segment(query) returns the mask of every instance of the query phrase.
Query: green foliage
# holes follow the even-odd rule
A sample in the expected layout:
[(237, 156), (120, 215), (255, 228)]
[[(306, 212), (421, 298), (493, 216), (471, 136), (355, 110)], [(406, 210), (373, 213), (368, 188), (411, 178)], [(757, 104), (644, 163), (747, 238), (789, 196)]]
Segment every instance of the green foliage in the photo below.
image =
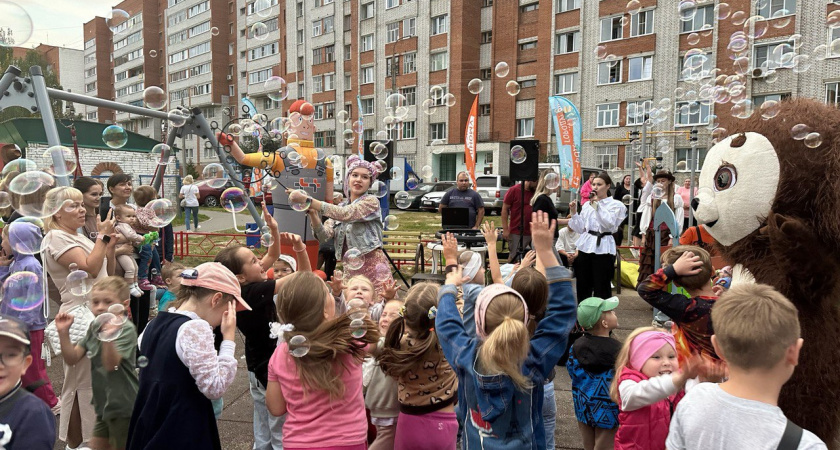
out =
[(197, 169), (194, 163), (192, 162), (187, 162), (185, 166), (185, 169), (186, 175), (192, 175), (195, 179), (199, 178), (201, 174), (199, 174)]
[[(62, 89), (58, 81), (57, 75), (48, 64), (44, 55), (33, 49), (27, 51), (23, 58), (14, 58), (12, 49), (8, 47), (4, 47), (0, 46), (0, 70), (4, 72), (10, 65), (14, 65), (21, 69), (24, 77), (28, 76), (30, 67), (39, 65), (42, 69), (47, 87)], [(34, 114), (22, 108), (12, 107), (14, 108), (8, 108), (0, 112), (0, 122), (21, 117), (40, 117), (39, 113)], [(64, 103), (60, 100), (51, 100), (54, 117), (63, 117), (63, 112), (62, 107)], [(80, 114), (77, 118), (81, 118)]]

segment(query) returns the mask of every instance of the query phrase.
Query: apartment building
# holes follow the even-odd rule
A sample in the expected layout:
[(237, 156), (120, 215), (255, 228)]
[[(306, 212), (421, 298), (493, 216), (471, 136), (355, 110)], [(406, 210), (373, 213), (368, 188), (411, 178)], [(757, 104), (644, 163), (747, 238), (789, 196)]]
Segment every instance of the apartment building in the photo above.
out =
[[(114, 99), (114, 85), (111, 61), (112, 41), (112, 33), (107, 24), (105, 19), (101, 17), (96, 17), (83, 25), (84, 42), (83, 57), (83, 67), (84, 73), (82, 77), (84, 86), (81, 92), (86, 95), (110, 100)], [(103, 123), (114, 123), (115, 114), (114, 110), (85, 105), (76, 111), (82, 114), (85, 120)]]
[[(78, 76), (83, 70), (84, 58), (82, 50), (60, 47), (44, 44), (40, 44), (34, 48), (16, 47), (12, 47), (12, 56), (15, 58), (24, 58), (28, 52), (33, 50), (41, 54), (46, 62), (45, 72), (52, 72), (56, 75), (58, 82), (65, 90), (76, 93), (84, 93), (84, 79)], [(65, 109), (62, 113), (81, 113), (83, 105), (76, 103), (69, 104), (65, 103)]]

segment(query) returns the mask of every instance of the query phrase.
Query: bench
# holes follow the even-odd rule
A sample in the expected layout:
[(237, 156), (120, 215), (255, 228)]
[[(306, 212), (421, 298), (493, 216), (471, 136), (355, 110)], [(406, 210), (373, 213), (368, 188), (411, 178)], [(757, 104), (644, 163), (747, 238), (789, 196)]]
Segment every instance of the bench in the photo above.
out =
[(383, 231), (383, 248), (394, 262), (397, 267), (401, 269), (404, 264), (414, 263), (416, 269), (418, 265), (418, 255), (422, 260), (423, 254), (422, 242), (420, 233), (411, 232)]

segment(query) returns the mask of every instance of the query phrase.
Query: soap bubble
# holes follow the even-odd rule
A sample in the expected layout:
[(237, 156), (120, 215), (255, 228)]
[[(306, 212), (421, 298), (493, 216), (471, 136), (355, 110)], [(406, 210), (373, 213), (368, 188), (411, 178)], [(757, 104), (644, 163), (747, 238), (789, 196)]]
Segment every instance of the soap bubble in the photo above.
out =
[(270, 247), (274, 244), (274, 238), (272, 234), (270, 233), (263, 233), (260, 237), (260, 243), (261, 247), (265, 248)]
[(399, 228), (399, 217), (395, 215), (389, 215), (385, 217), (384, 221), (384, 225), (385, 229), (391, 231), (395, 230)]
[(836, 39), (834, 39), (829, 45), (827, 49), (828, 54), (832, 56), (840, 56), (840, 38)]
[(353, 248), (344, 253), (342, 260), (344, 265), (346, 269), (355, 271), (361, 269), (364, 263), (364, 259), (362, 254), (360, 250)]
[(433, 177), (433, 170), (431, 166), (427, 165), (426, 165), (421, 168), (421, 176), (424, 180), (428, 180), (430, 181)]
[(343, 124), (345, 124), (349, 121), (350, 117), (350, 115), (346, 110), (342, 110), (338, 112), (336, 116), (338, 121)]
[(626, 10), (628, 14), (634, 15), (639, 13), (641, 8), (641, 5), (639, 0), (630, 0), (626, 5)]
[(17, 175), (12, 179), (8, 186), (9, 192), (20, 195), (28, 195), (33, 194), (46, 188), (51, 188), (55, 183), (53, 176), (41, 171), (34, 171), (30, 172), (24, 172)]
[(502, 61), (502, 62), (497, 63), (494, 70), (497, 77), (502, 78), (507, 76), (510, 70), (509, 66), (506, 62)]
[(382, 282), (389, 281), (392, 277), (391, 268), (385, 263), (378, 263), (374, 269), (374, 276), (375, 280)]
[(678, 5), (678, 13), (681, 20), (685, 22), (692, 21), (695, 16), (697, 11), (695, 7), (695, 2), (692, 0), (681, 0)]
[(238, 123), (232, 123), (228, 125), (227, 130), (228, 134), (235, 137), (241, 136), (242, 132), (242, 125)]
[(189, 112), (176, 108), (169, 111), (167, 115), (167, 119), (172, 126), (177, 128), (185, 125), (187, 120), (189, 117)]
[(386, 145), (384, 144), (390, 141), (388, 134), (388, 132), (384, 130), (379, 130), (381, 131), (378, 131), (375, 137), (377, 141), (384, 141), (382, 142), (378, 142), (377, 144), (382, 146), (383, 148), (387, 149)]
[(403, 176), (402, 169), (399, 167), (392, 167), (389, 172), (390, 179), (393, 181), (398, 181), (402, 180)]
[(151, 160), (159, 165), (163, 166), (167, 165), (172, 155), (171, 149), (169, 145), (161, 143), (154, 146), (150, 152), (149, 156)]
[(121, 335), (122, 329), (122, 323), (111, 313), (106, 312), (95, 317), (91, 325), (91, 327), (94, 331), (97, 338), (103, 342), (111, 342), (117, 339)]
[[(52, 164), (53, 173), (57, 176), (67, 176), (73, 174), (77, 167), (75, 156), (75, 153), (67, 147), (59, 145), (57, 146), (53, 146), (47, 149), (42, 156), (46, 160), (48, 164)], [(63, 167), (57, 167), (54, 163), (54, 159), (55, 157), (63, 159), (64, 163)]]
[(548, 189), (556, 189), (560, 186), (561, 180), (559, 174), (552, 172), (550, 172), (545, 175), (545, 187)]
[(801, 124), (794, 125), (791, 129), (791, 135), (794, 140), (804, 140), (809, 133), (811, 133), (811, 127), (805, 124), (799, 123)]
[(257, 22), (251, 26), (251, 34), (254, 39), (260, 41), (265, 40), (268, 36), (268, 28), (266, 24), (261, 22)]
[(304, 336), (300, 335), (295, 335), (287, 343), (290, 354), (295, 357), (299, 358), (303, 357), (307, 355), (309, 351), (311, 346)]
[(367, 330), (363, 319), (356, 319), (351, 321), (350, 326), (351, 332), (351, 336), (356, 339), (362, 339), (366, 334)]
[[(149, 224), (153, 227), (161, 228), (171, 223), (175, 218), (178, 212), (178, 208), (169, 198), (161, 198), (150, 201), (145, 207), (152, 212), (153, 216), (149, 221)], [(224, 192), (222, 196), (224, 198)]]
[(385, 105), (386, 110), (394, 111), (398, 108), (407, 104), (407, 99), (403, 94), (397, 93), (392, 93), (386, 98)]
[(665, 195), (665, 191), (661, 186), (657, 184), (652, 189), (651, 194), (654, 199), (661, 200)]
[(812, 132), (807, 134), (803, 141), (806, 147), (814, 149), (820, 146), (823, 141), (822, 136), (816, 132)]
[(483, 89), (483, 84), (481, 79), (475, 78), (471, 80), (470, 80), (468, 84), (468, 90), (473, 94), (478, 95)]
[(756, 16), (752, 16), (746, 20), (744, 24), (743, 23), (744, 30), (748, 37), (752, 39), (757, 39), (763, 37), (766, 33), (768, 29), (769, 25), (765, 18), (761, 16), (757, 15)]
[(771, 17), (772, 20), (774, 18), (773, 27), (777, 29), (786, 27), (791, 21), (792, 17), (791, 12), (785, 9), (781, 9), (776, 11)]
[(781, 110), (781, 106), (779, 102), (774, 100), (768, 100), (763, 103), (759, 106), (759, 111), (763, 119), (767, 120), (776, 117)]
[[(42, 236), (40, 232), (34, 233), (28, 231), (24, 225), (26, 223), (33, 223), (29, 220), (20, 220), (26, 218), (19, 218), (10, 224), (6, 225), (9, 229), (9, 234), (15, 238), (8, 240), (14, 252), (24, 255), (34, 255), (41, 251)], [(18, 233), (15, 229), (25, 230), (25, 232)], [(40, 226), (37, 222), (35, 225), (43, 228), (43, 224), (41, 221)]]
[(122, 26), (127, 22), (130, 17), (129, 13), (121, 9), (113, 8), (106, 17), (106, 24), (115, 36), (125, 35), (130, 27), (128, 26)]
[(605, 59), (607, 55), (607, 51), (606, 46), (600, 45), (599, 45), (594, 48), (594, 53), (597, 59)]
[(342, 134), (345, 141), (348, 145), (352, 145), (354, 143), (355, 139), (355, 134), (353, 130), (347, 129), (345, 129)]
[(211, 163), (204, 167), (202, 174), (205, 184), (212, 188), (217, 189), (224, 187), (228, 181), (225, 177), (225, 170), (222, 164), (218, 163)]
[(439, 100), (444, 96), (444, 92), (445, 92), (442, 86), (436, 85), (430, 88), (429, 94), (431, 99), (435, 100)]
[(792, 69), (794, 73), (803, 73), (809, 70), (812, 65), (810, 55), (801, 54), (793, 57), (791, 63), (793, 67)]
[(687, 37), (687, 43), (690, 45), (697, 45), (700, 41), (700, 35), (697, 33), (690, 33)]
[(527, 157), (527, 153), (524, 148), (520, 145), (514, 145), (510, 150), (510, 157), (512, 162), (516, 164), (520, 164), (524, 163)]
[(423, 111), (426, 115), (430, 115), (434, 113), (434, 108), (435, 104), (434, 100), (430, 98), (423, 101), (421, 105)]
[(840, 27), (840, 10), (834, 10), (827, 15), (826, 22), (827, 27), (830, 28)]
[(520, 86), (518, 82), (514, 80), (511, 80), (506, 83), (506, 91), (509, 95), (514, 96), (518, 95), (519, 94), (521, 90)]
[(301, 189), (295, 191), (305, 196), (304, 200), (299, 202), (292, 202), (290, 199), (290, 205), (293, 210), (298, 211), (304, 211), (308, 210), (311, 205), (312, 200), (309, 196), (307, 192)]
[(0, 191), (0, 209), (10, 208), (11, 204), (11, 199), (9, 193), (4, 191)]
[(728, 18), (731, 12), (731, 6), (727, 3), (720, 3), (714, 7), (716, 18), (719, 20), (724, 20)]
[(161, 110), (166, 106), (167, 100), (167, 96), (164, 90), (157, 86), (149, 86), (143, 90), (143, 102), (147, 108), (155, 110)]
[(745, 100), (732, 106), (730, 113), (732, 116), (741, 119), (746, 119), (752, 116), (754, 112), (753, 101), (746, 99)]
[(243, 211), (247, 206), (246, 200), (247, 196), (243, 190), (235, 186), (226, 189), (222, 194), (220, 198), (221, 205), (227, 212), (237, 213)]
[(154, 58), (156, 58), (158, 54), (157, 50), (153, 49), (149, 50), (149, 57)]
[(23, 158), (19, 158), (10, 162), (5, 165), (1, 173), (3, 178), (12, 172), (16, 172), (21, 173), (31, 171), (37, 171), (38, 169), (37, 165), (34, 161), (27, 159)]
[(115, 319), (114, 318), (114, 323), (119, 323), (120, 325), (124, 323), (128, 320), (128, 313), (124, 305), (119, 303), (116, 303), (109, 306), (107, 311), (114, 315)]
[(28, 311), (39, 307), (45, 302), (45, 296), (43, 291), (41, 278), (37, 273), (26, 271), (19, 271), (13, 273), (7, 277), (2, 286), (2, 295), (0, 295), (0, 301), (9, 308), (16, 311)]
[(121, 148), (127, 143), (128, 138), (128, 134), (120, 125), (111, 125), (106, 127), (102, 134), (102, 140), (108, 147), (116, 149)]
[(367, 305), (365, 301), (359, 298), (352, 298), (347, 302), (348, 310), (348, 315), (351, 320), (363, 319), (368, 313), (368, 309)]
[(408, 192), (404, 191), (401, 191), (394, 195), (394, 201), (396, 206), (400, 209), (406, 209), (411, 206), (412, 201)]
[(625, 194), (622, 198), (622, 203), (629, 206), (632, 200), (632, 198), (630, 194)]
[(263, 18), (267, 18), (271, 15), (272, 5), (271, 0), (256, 0), (254, 3), (254, 10), (259, 17)]
[(85, 271), (81, 270), (72, 270), (66, 278), (65, 283), (71, 294), (80, 297), (89, 294), (92, 289), (93, 281), (89, 278), (89, 274)]
[(744, 24), (748, 17), (746, 13), (740, 10), (735, 12), (731, 15), (732, 23), (737, 26), (740, 26)]
[(375, 180), (368, 191), (369, 194), (373, 194), (378, 198), (382, 198), (388, 195), (388, 189), (386, 184), (379, 180)]
[(137, 360), (137, 367), (141, 368), (145, 368), (148, 364), (148, 358), (145, 356), (140, 356)]
[(217, 27), (211, 27), (210, 32), (212, 36), (218, 36), (220, 33), (219, 28)]
[(452, 107), (456, 104), (456, 100), (455, 95), (451, 93), (448, 93), (444, 95), (443, 100), (444, 105), (448, 107)]

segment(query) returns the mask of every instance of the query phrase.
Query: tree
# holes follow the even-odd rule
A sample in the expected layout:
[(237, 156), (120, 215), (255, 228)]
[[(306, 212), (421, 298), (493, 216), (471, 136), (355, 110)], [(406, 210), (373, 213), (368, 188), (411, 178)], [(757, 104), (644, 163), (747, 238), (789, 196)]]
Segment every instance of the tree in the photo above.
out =
[(200, 178), (200, 174), (199, 174), (195, 165), (193, 162), (187, 162), (185, 166), (185, 169), (186, 175), (191, 175), (196, 179)]
[[(8, 66), (13, 65), (17, 66), (22, 72), (24, 76), (28, 75), (29, 69), (33, 66), (41, 66), (47, 87), (62, 89), (60, 85), (56, 74), (49, 65), (44, 55), (35, 49), (28, 50), (23, 58), (14, 58), (12, 48), (0, 46), (0, 70), (4, 71)], [(21, 117), (40, 117), (40, 113), (33, 113), (21, 108), (8, 108), (0, 112), (0, 122)], [(63, 104), (62, 100), (52, 99), (51, 102), (53, 113), (55, 117), (62, 117), (63, 113), (62, 108)]]

